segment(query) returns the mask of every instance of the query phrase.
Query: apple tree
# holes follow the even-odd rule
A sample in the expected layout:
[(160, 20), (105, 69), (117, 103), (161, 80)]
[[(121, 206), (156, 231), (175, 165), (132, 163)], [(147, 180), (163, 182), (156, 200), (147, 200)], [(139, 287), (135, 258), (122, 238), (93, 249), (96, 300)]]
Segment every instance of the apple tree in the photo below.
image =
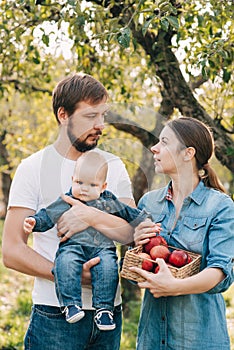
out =
[[(234, 172), (233, 109), (231, 103), (233, 96), (233, 62), (232, 1), (196, 0), (187, 1), (165, 0), (132, 2), (128, 0), (124, 1), (101, 0), (93, 1), (15, 0), (3, 1), (0, 7), (1, 24), (0, 49), (1, 64), (0, 91), (2, 98), (6, 99), (16, 92), (24, 99), (25, 96), (37, 98), (46, 94), (50, 95), (55, 82), (66, 74), (81, 70), (91, 74), (100, 79), (110, 92), (111, 100), (115, 102), (107, 120), (114, 129), (132, 136), (142, 144), (140, 152), (141, 156), (137, 161), (139, 165), (132, 176), (136, 202), (151, 186), (153, 181), (152, 157), (149, 151), (150, 146), (155, 143), (164, 122), (173, 117), (181, 115), (198, 118), (208, 124), (213, 130), (216, 145), (215, 154), (219, 162), (232, 173)], [(1, 125), (0, 139), (2, 160), (6, 169), (11, 170), (9, 150), (13, 144), (14, 137), (6, 122)], [(2, 114), (1, 119), (9, 119), (9, 115)], [(147, 106), (152, 113), (144, 111)]]

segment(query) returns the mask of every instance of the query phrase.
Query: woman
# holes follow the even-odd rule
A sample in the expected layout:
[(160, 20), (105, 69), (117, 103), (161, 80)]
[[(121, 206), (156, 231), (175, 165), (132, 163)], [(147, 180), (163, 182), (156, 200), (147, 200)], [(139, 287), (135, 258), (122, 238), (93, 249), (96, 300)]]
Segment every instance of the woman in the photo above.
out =
[[(182, 279), (177, 279), (173, 277), (164, 260), (158, 258), (159, 272), (154, 274), (135, 267), (131, 269), (145, 278), (145, 282), (138, 283), (140, 288), (146, 288), (140, 316), (137, 346), (137, 350), (157, 350), (161, 349), (174, 350), (230, 350), (230, 342), (227, 330), (225, 311), (225, 304), (221, 293), (228, 289), (234, 280), (233, 267), (234, 243), (234, 204), (230, 197), (224, 193), (224, 189), (210, 165), (209, 161), (213, 153), (213, 139), (208, 127), (194, 118), (179, 118), (169, 122), (162, 130), (159, 141), (151, 150), (154, 155), (156, 173), (168, 175), (171, 180), (166, 187), (146, 193), (139, 202), (139, 209), (144, 209), (152, 214), (153, 220), (161, 223), (162, 230), (161, 234), (167, 241), (169, 245), (198, 253), (202, 255), (201, 271), (196, 275)], [(146, 221), (138, 226), (135, 232), (135, 241), (137, 245), (147, 243), (154, 234), (155, 226)]]

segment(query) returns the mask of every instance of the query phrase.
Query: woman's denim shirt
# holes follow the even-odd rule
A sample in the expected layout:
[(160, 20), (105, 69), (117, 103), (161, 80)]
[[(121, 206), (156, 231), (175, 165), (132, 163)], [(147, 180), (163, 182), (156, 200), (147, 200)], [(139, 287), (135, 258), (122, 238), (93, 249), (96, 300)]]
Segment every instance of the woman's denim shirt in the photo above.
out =
[[(152, 191), (144, 195), (139, 202), (138, 207), (141, 211), (143, 209), (151, 214), (154, 222), (160, 222), (162, 229), (161, 235), (165, 238), (170, 246), (173, 246), (201, 254), (202, 258), (201, 270), (207, 267), (221, 268), (225, 275), (224, 280), (206, 293), (164, 298), (157, 299), (153, 298), (157, 309), (156, 315), (162, 316), (158, 321), (160, 324), (162, 319), (172, 328), (170, 334), (173, 334), (172, 329), (174, 327), (177, 334), (173, 349), (188, 349), (198, 349), (197, 340), (194, 348), (187, 345), (192, 341), (193, 333), (200, 337), (199, 344), (205, 349), (218, 349), (217, 344), (229, 344), (227, 332), (219, 325), (226, 324), (225, 313), (225, 307), (222, 295), (220, 293), (228, 289), (234, 279), (233, 267), (234, 247), (234, 204), (230, 197), (216, 190), (207, 188), (201, 180), (195, 190), (185, 199), (176, 223), (176, 213), (173, 200), (168, 199), (168, 195), (171, 184), (161, 189)], [(182, 327), (184, 330), (185, 323), (191, 338), (186, 344), (186, 336), (182, 336)], [(205, 340), (203, 335), (210, 334), (214, 342), (212, 348), (211, 343), (211, 338)], [(147, 296), (145, 300), (143, 308), (146, 308), (147, 300)], [(165, 344), (169, 339), (160, 340)], [(157, 320), (152, 320), (155, 325)], [(228, 349), (228, 347), (221, 348), (219, 349)]]

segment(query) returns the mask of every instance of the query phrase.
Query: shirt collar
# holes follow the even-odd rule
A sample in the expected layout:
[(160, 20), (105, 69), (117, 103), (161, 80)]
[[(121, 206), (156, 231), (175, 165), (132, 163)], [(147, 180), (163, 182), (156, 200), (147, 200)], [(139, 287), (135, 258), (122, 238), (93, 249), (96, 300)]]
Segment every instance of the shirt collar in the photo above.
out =
[(207, 193), (207, 192), (209, 189), (209, 188), (205, 186), (204, 182), (201, 180), (198, 185), (190, 195), (189, 197), (197, 204), (200, 205), (206, 197)]
[[(208, 188), (204, 185), (203, 181), (200, 181), (198, 185), (194, 190), (187, 198), (189, 198), (195, 202), (196, 204), (200, 205), (204, 199), (206, 195), (206, 192)], [(168, 201), (172, 201), (173, 197), (173, 195), (172, 182), (170, 181), (167, 187), (166, 186), (164, 191), (163, 191), (161, 200), (163, 199), (167, 199)]]
[(166, 197), (165, 197), (168, 201), (172, 201), (173, 197), (172, 184), (171, 182), (170, 182), (167, 188), (167, 190)]

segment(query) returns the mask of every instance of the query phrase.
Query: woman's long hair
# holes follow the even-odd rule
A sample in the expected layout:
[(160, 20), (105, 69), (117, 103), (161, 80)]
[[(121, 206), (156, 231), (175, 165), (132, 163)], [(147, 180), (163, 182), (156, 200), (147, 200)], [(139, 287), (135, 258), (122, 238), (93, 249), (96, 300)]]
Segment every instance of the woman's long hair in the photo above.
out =
[(192, 147), (196, 150), (195, 158), (198, 171), (203, 169), (204, 173), (201, 177), (204, 183), (208, 187), (213, 188), (221, 191), (222, 192), (227, 192), (219, 179), (217, 175), (210, 165), (209, 161), (214, 152), (214, 142), (212, 134), (209, 128), (203, 123), (196, 119), (187, 117), (182, 117), (170, 121), (167, 125), (172, 129), (181, 143), (188, 147)]

